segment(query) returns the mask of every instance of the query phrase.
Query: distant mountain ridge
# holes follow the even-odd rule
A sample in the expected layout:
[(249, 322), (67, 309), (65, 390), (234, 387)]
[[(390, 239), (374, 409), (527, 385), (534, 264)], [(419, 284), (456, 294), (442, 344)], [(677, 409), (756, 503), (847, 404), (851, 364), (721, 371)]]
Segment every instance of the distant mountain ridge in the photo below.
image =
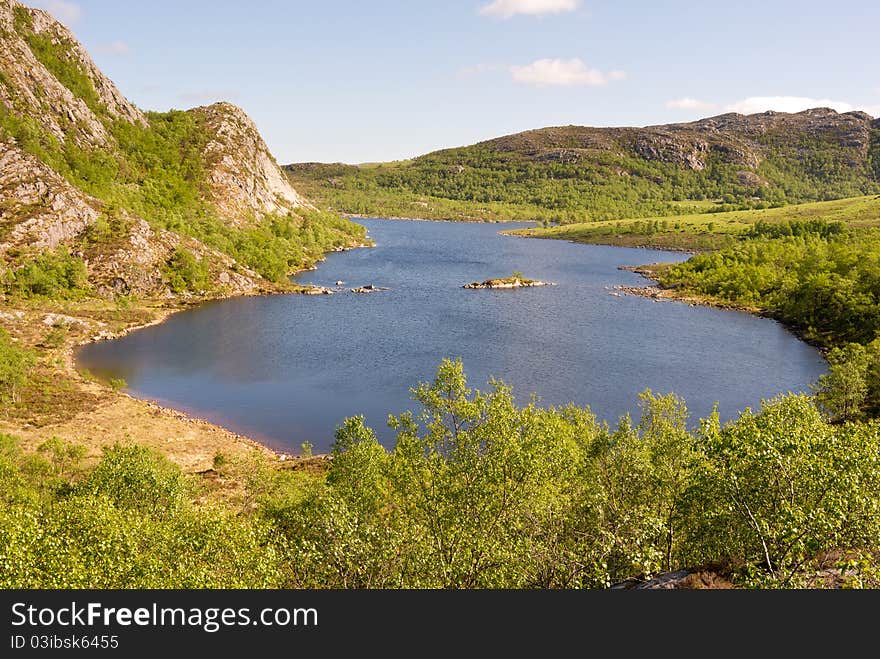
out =
[[(30, 8), (14, 0), (0, 0), (0, 252), (9, 271), (44, 251), (60, 250), (85, 263), (90, 284), (99, 294), (171, 294), (186, 289), (223, 288), (232, 292), (248, 292), (269, 286), (290, 271), (313, 263), (326, 249), (359, 243), (363, 236), (359, 227), (321, 214), (289, 183), (247, 113), (226, 102), (182, 112), (146, 113), (127, 100), (112, 81), (101, 72), (70, 31), (45, 11)], [(172, 270), (184, 261), (191, 272), (181, 279)]]
[[(360, 167), (306, 163), (286, 166), (295, 184), (305, 187), (313, 197), (343, 212), (364, 212), (362, 194), (389, 195), (387, 201), (400, 207), (409, 201), (414, 211), (447, 201), (469, 204), (504, 204), (532, 208), (532, 213), (562, 222), (678, 214), (683, 203), (719, 200), (730, 205), (774, 205), (871, 194), (880, 191), (880, 121), (863, 112), (838, 113), (825, 107), (792, 114), (771, 111), (752, 115), (725, 114), (692, 122), (633, 128), (549, 127), (501, 137), (468, 146), (436, 151), (406, 162)], [(504, 214), (503, 207), (483, 209), (486, 215)]]

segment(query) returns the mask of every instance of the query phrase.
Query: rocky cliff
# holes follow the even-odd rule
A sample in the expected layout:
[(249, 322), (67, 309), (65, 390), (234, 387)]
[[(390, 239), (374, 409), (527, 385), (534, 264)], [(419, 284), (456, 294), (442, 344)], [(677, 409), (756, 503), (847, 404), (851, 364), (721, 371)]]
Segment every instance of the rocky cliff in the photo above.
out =
[(292, 186), (289, 180), (282, 172), (250, 117), (238, 107), (228, 103), (218, 103), (210, 106), (197, 108), (192, 111), (203, 116), (212, 138), (205, 147), (204, 154), (209, 167), (210, 197), (220, 211), (233, 222), (241, 222), (249, 216), (284, 213), (297, 208), (313, 208)]
[[(69, 138), (84, 144), (106, 147), (111, 141), (105, 126), (97, 114), (99, 107), (112, 118), (146, 125), (144, 114), (126, 100), (119, 90), (96, 66), (85, 50), (68, 29), (43, 10), (27, 8), (15, 0), (0, 0), (0, 84), (0, 102), (20, 116), (27, 116), (40, 123), (45, 130), (62, 142)], [(86, 78), (92, 86), (84, 95), (76, 95), (83, 90), (79, 85)], [(63, 83), (58, 74), (67, 78)], [(55, 71), (50, 71), (44, 61)]]
[[(307, 265), (324, 249), (358, 243), (357, 232), (331, 218), (324, 218), (291, 186), (247, 113), (228, 103), (163, 114), (143, 112), (128, 101), (112, 81), (101, 72), (71, 32), (45, 11), (29, 8), (14, 0), (0, 0), (0, 251), (6, 269), (14, 269), (37, 253), (60, 248), (85, 261), (93, 289), (102, 294), (136, 293), (172, 295), (165, 272), (170, 257), (178, 248), (187, 250), (210, 276), (209, 286), (242, 293), (270, 285), (257, 271), (280, 281), (286, 271)], [(309, 252), (300, 246), (298, 231), (310, 217)], [(276, 255), (276, 263), (261, 263), (264, 254)], [(269, 231), (252, 232), (275, 219)]]

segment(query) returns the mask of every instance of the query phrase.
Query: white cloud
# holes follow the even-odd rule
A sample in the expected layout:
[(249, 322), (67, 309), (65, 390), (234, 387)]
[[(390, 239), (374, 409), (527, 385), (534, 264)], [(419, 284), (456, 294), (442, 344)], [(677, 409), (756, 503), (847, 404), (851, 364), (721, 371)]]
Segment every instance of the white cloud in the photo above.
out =
[(519, 83), (540, 87), (551, 86), (602, 86), (611, 81), (624, 79), (626, 74), (622, 71), (616, 70), (606, 72), (589, 68), (583, 61), (577, 58), (569, 59), (547, 59), (538, 60), (525, 66), (511, 66), (510, 70), (513, 80)]
[(822, 107), (830, 108), (842, 113), (857, 109), (852, 105), (846, 102), (827, 99), (817, 99), (806, 97), (784, 96), (774, 96), (770, 97), (752, 97), (727, 105), (726, 109), (731, 112), (737, 112), (743, 114), (753, 114), (770, 110), (791, 113), (801, 112), (808, 109)]
[(82, 16), (82, 8), (78, 4), (64, 0), (33, 0), (33, 5), (46, 10), (54, 16), (59, 21), (67, 25), (72, 25), (78, 22)]
[(717, 105), (713, 103), (704, 101), (690, 97), (683, 97), (683, 98), (667, 101), (665, 107), (671, 109), (707, 110), (711, 110), (717, 107)]
[(116, 41), (97, 45), (94, 50), (100, 54), (119, 56), (129, 55), (130, 49), (127, 43), (118, 40)]
[[(814, 108), (830, 108), (838, 112), (842, 113), (860, 110), (875, 117), (880, 116), (880, 105), (856, 105), (848, 102), (823, 98), (818, 98), (787, 96), (768, 96), (766, 97), (750, 97), (724, 106), (725, 111), (746, 114), (752, 114), (764, 112), (769, 110), (790, 113), (795, 113)], [(711, 110), (719, 108), (719, 104), (688, 97), (667, 101), (665, 105), (669, 109)]]
[(490, 4), (482, 6), (479, 11), (479, 15), (508, 19), (519, 14), (536, 16), (546, 14), (553, 14), (574, 11), (580, 6), (580, 0), (493, 0)]

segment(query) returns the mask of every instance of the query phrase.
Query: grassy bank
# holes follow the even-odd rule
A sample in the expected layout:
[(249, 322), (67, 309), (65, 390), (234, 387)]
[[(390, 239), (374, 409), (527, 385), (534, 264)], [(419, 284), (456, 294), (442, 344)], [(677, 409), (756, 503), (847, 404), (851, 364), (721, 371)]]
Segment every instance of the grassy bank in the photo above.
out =
[(508, 232), (512, 235), (537, 238), (557, 239), (588, 244), (603, 244), (632, 247), (656, 247), (662, 249), (680, 249), (690, 251), (709, 251), (731, 246), (759, 223), (776, 224), (820, 220), (828, 222), (841, 222), (853, 229), (880, 227), (880, 196), (873, 195), (831, 201), (795, 205), (767, 209), (681, 215), (670, 217), (632, 218), (621, 220), (584, 223), (545, 228), (524, 229)]

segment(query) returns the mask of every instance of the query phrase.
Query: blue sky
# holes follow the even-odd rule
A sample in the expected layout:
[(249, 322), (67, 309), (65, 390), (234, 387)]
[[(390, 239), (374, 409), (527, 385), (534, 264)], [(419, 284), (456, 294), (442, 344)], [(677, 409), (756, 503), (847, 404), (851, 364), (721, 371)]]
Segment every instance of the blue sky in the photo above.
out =
[(152, 0), (146, 3), (110, 0), (24, 0), (48, 9), (73, 30), (99, 65), (140, 108), (155, 110), (190, 107), (226, 99), (241, 106), (252, 116), (279, 161), (365, 162), (408, 158), (440, 148), (462, 145), (514, 132), (551, 125), (638, 126), (689, 120), (729, 111), (797, 110), (816, 105), (832, 105), (838, 110), (861, 109), (880, 116), (880, 1), (860, 0), (841, 3), (823, 1), (550, 0)]

